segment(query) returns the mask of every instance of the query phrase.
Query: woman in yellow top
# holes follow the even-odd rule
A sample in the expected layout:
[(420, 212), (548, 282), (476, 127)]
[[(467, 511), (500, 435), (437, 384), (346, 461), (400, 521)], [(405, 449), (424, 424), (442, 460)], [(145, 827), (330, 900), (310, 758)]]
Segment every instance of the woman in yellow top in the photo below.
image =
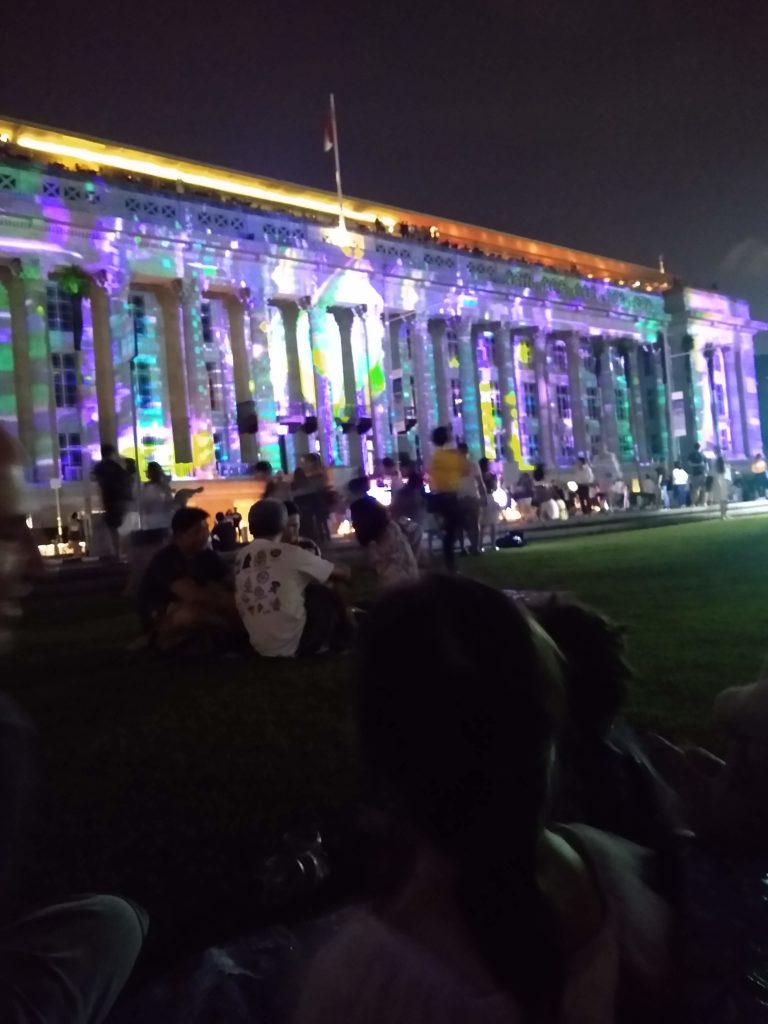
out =
[(439, 426), (431, 433), (434, 450), (428, 473), (430, 490), (429, 503), (429, 511), (441, 520), (443, 533), (443, 552), (446, 568), (453, 570), (455, 562), (455, 545), (461, 529), (461, 513), (459, 501), (459, 490), (466, 467), (466, 460), (458, 450), (448, 446), (451, 439), (450, 427)]

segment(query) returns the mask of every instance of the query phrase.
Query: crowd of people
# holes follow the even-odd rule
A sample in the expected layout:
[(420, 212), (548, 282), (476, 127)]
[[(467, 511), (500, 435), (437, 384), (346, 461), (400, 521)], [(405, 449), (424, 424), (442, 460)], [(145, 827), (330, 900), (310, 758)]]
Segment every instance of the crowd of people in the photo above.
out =
[[(690, 984), (690, 849), (725, 863), (768, 852), (766, 720), (768, 681), (727, 689), (717, 697), (713, 713), (729, 744), (725, 758), (633, 731), (623, 715), (632, 678), (623, 630), (600, 613), (558, 596), (529, 601), (453, 573), (423, 574), (423, 522), (429, 509), (442, 520), (445, 564), (452, 568), (461, 534), (476, 551), (483, 508), (499, 483), (493, 472), (440, 430), (426, 482), (414, 465), (382, 464), (393, 493), (389, 510), (372, 496), (368, 476), (354, 477), (344, 498), (378, 586), (375, 600), (352, 615), (349, 565), (329, 562), (321, 520), (334, 500), (332, 485), (314, 459), (290, 483), (260, 463), (263, 493), (247, 513), (249, 541), (241, 544), (236, 510), (219, 513), (210, 533), (207, 511), (175, 500), (161, 470), (148, 470), (143, 509), (145, 528), (159, 533), (137, 589), (143, 621), (160, 654), (252, 650), (264, 657), (309, 657), (354, 646), (361, 799), (371, 867), (365, 906), (353, 909), (292, 993), (296, 1024), (468, 1021), (493, 1024), (705, 1020)], [(35, 728), (13, 703), (0, 695), (0, 1019), (20, 1024), (38, 1020), (93, 1024), (104, 1019), (130, 974), (147, 932), (147, 914), (129, 900), (106, 895), (67, 897), (31, 911), (16, 906), (12, 896), (20, 821), (34, 796)], [(18, 481), (19, 451), (0, 431), (0, 595), (5, 598), (29, 568)], [(575, 500), (587, 504), (604, 470), (585, 461)], [(382, 654), (405, 635), (419, 637), (396, 666)], [(98, 474), (120, 495), (115, 471), (104, 467)], [(531, 502), (547, 481), (532, 475)], [(498, 643), (511, 654), (500, 670)]]

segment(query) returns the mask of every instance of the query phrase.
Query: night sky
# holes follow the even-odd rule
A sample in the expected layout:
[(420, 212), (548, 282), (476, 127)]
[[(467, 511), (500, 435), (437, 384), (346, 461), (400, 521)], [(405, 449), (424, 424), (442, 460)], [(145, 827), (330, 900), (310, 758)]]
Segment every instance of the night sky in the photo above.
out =
[(563, 0), (361, 3), (218, 0), (214, 3), (167, 0), (93, 3), (24, 0), (0, 14), (0, 113), (311, 185), (333, 188), (332, 157), (322, 152), (322, 128), (329, 90), (336, 93), (345, 192), (647, 264), (664, 254), (667, 268), (692, 284), (712, 285), (750, 299), (755, 316), (768, 317), (768, 4), (728, 0), (709, 10), (706, 0)]

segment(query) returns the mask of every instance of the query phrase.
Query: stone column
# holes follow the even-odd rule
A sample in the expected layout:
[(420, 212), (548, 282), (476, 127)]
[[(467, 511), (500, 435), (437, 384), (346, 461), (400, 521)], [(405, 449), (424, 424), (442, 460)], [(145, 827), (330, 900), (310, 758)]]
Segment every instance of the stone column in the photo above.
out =
[[(303, 423), (306, 413), (306, 403), (302, 388), (300, 358), (298, 344), (298, 322), (299, 308), (297, 302), (292, 300), (276, 300), (273, 304), (279, 309), (283, 323), (288, 375), (287, 383), (288, 391), (288, 415), (291, 420)], [(294, 454), (296, 461), (309, 452), (309, 440), (307, 434), (301, 429), (290, 434)]]
[(745, 451), (748, 456), (753, 456), (758, 452), (763, 450), (760, 422), (754, 354), (754, 342), (751, 334), (744, 332), (740, 337), (738, 350), (737, 369)]
[(601, 412), (601, 427), (602, 441), (612, 453), (619, 457), (618, 446), (618, 434), (615, 403), (615, 385), (611, 363), (611, 351), (610, 342), (604, 338), (597, 346), (600, 372), (598, 376), (598, 381), (602, 407)]
[(660, 456), (671, 463), (673, 459), (671, 440), (669, 430), (669, 424), (667, 388), (665, 381), (664, 358), (664, 352), (661, 344), (655, 344), (652, 354), (653, 372), (653, 380), (648, 382), (653, 384), (656, 396), (657, 419), (661, 450), (657, 453), (652, 453)]
[(484, 455), (481, 421), (479, 387), (477, 368), (476, 349), (472, 322), (457, 317), (454, 324), (459, 350), (459, 376), (461, 388), (462, 406), (461, 416), (464, 438), (474, 458)]
[(514, 456), (513, 452), (514, 438), (517, 428), (517, 403), (511, 333), (508, 325), (500, 324), (494, 329), (494, 356), (498, 378), (504, 446), (505, 460), (509, 462)]
[(280, 466), (280, 449), (275, 429), (277, 421), (277, 411), (271, 373), (267, 315), (267, 309), (262, 294), (246, 299), (247, 318), (249, 327), (249, 360), (254, 386), (253, 397), (259, 422), (258, 447), (258, 458), (268, 461), (275, 467)]
[(734, 344), (721, 347), (725, 380), (725, 391), (727, 396), (728, 414), (731, 433), (731, 450), (729, 454), (731, 458), (740, 458), (746, 456), (745, 438), (740, 396), (736, 368), (736, 356)]
[(36, 482), (45, 482), (60, 475), (60, 458), (55, 400), (53, 385), (51, 355), (47, 324), (47, 276), (37, 260), (28, 260), (23, 265), (14, 261), (12, 286), (9, 296), (11, 304), (11, 322), (14, 341), (14, 356), (23, 345), (28, 355), (28, 379), (31, 383), (32, 408), (35, 432), (31, 455), (34, 462), (34, 478)]
[(573, 431), (574, 446), (577, 456), (580, 452), (589, 458), (590, 448), (587, 435), (585, 397), (582, 376), (581, 341), (579, 332), (571, 331), (566, 341)]
[(305, 302), (305, 307), (308, 311), (310, 337), (316, 398), (316, 412), (318, 423), (318, 438), (321, 457), (327, 466), (334, 457), (335, 424), (328, 363), (328, 309), (324, 306), (311, 306), (309, 298)]
[(50, 420), (48, 416), (42, 424), (36, 414), (33, 387), (33, 369), (27, 318), (26, 300), (21, 261), (13, 260), (9, 264), (0, 266), (0, 284), (7, 292), (10, 317), (12, 363), (13, 367), (8, 380), (3, 382), (3, 390), (8, 399), (15, 407), (17, 435), (25, 456), (25, 468), (30, 479), (34, 479), (39, 450), (50, 430)]
[(183, 474), (193, 464), (193, 454), (187, 396), (187, 384), (184, 352), (182, 344), (179, 302), (180, 287), (174, 284), (174, 286), (161, 286), (154, 290), (159, 304), (163, 320), (163, 332), (167, 383), (175, 462)]
[(630, 421), (637, 460), (641, 464), (648, 464), (649, 456), (646, 422), (639, 368), (639, 355), (636, 341), (629, 341), (627, 345), (626, 358), (628, 369), (628, 377), (630, 416)]
[(255, 423), (254, 419), (257, 415), (253, 392), (246, 338), (245, 321), (250, 292), (246, 289), (238, 295), (227, 295), (224, 301), (228, 319), (230, 346), (232, 354), (234, 385), (241, 458), (242, 463), (254, 463), (258, 458), (258, 441), (251, 428)]
[(370, 307), (360, 306), (355, 308), (355, 314), (359, 317), (363, 330), (365, 345), (365, 366), (366, 388), (369, 398), (369, 412), (372, 422), (372, 435), (374, 446), (374, 456), (379, 459), (392, 453), (392, 443), (387, 404), (387, 393), (385, 371), (384, 338), (384, 329), (380, 317)]
[(449, 378), (447, 366), (446, 337), (446, 324), (444, 319), (440, 318), (428, 319), (427, 325), (434, 361), (434, 377), (437, 406), (437, 416), (439, 424), (449, 426), (452, 421), (452, 413), (448, 382)]
[(214, 462), (210, 396), (204, 356), (201, 320), (200, 315), (201, 296), (200, 283), (196, 277), (189, 277), (177, 283), (177, 290), (180, 301), (183, 330), (183, 345), (186, 376), (188, 409), (192, 430), (192, 446), (195, 468), (207, 467)]
[(416, 388), (418, 429), (422, 459), (426, 463), (432, 452), (431, 433), (437, 425), (437, 406), (434, 376), (434, 363), (428, 326), (424, 319), (415, 319), (411, 326), (410, 333), (413, 357), (414, 375)]
[(540, 459), (547, 467), (551, 468), (557, 465), (553, 433), (553, 416), (552, 399), (550, 395), (547, 352), (547, 334), (545, 328), (539, 327), (533, 340), (534, 350), (534, 367), (538, 393), (539, 430), (540, 436)]
[[(352, 328), (354, 313), (352, 309), (347, 307), (333, 307), (332, 312), (338, 326), (340, 338), (345, 400), (343, 419), (356, 424), (358, 417), (358, 394), (354, 355), (352, 347)], [(353, 467), (357, 464), (364, 467), (367, 461), (365, 438), (359, 434), (353, 425), (347, 434), (350, 463)]]
[(106, 274), (100, 274), (91, 279), (90, 290), (91, 314), (98, 414), (99, 439), (101, 444), (112, 444), (117, 446), (118, 439), (117, 418), (115, 399), (115, 384), (114, 359), (110, 318), (110, 298), (107, 288)]

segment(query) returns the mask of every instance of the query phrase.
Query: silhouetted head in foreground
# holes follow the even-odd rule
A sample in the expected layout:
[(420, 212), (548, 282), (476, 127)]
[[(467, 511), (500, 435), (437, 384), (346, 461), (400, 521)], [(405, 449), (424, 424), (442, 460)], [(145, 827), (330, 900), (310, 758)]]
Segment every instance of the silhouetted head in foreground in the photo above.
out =
[[(522, 1006), (546, 1020), (560, 999), (563, 956), (557, 948), (552, 914), (536, 882), (536, 854), (545, 815), (559, 695), (559, 659), (554, 645), (529, 615), (498, 591), (461, 577), (438, 577), (393, 590), (374, 607), (362, 633), (359, 672), (359, 725), (364, 779), (369, 803), (383, 813), (400, 845), (405, 876), (423, 848), (435, 849), (455, 874), (454, 897), (473, 948), (498, 986), (512, 993)], [(409, 654), (396, 665), (382, 655), (395, 637), (411, 635)], [(500, 649), (516, 652), (513, 669), (500, 656)]]

